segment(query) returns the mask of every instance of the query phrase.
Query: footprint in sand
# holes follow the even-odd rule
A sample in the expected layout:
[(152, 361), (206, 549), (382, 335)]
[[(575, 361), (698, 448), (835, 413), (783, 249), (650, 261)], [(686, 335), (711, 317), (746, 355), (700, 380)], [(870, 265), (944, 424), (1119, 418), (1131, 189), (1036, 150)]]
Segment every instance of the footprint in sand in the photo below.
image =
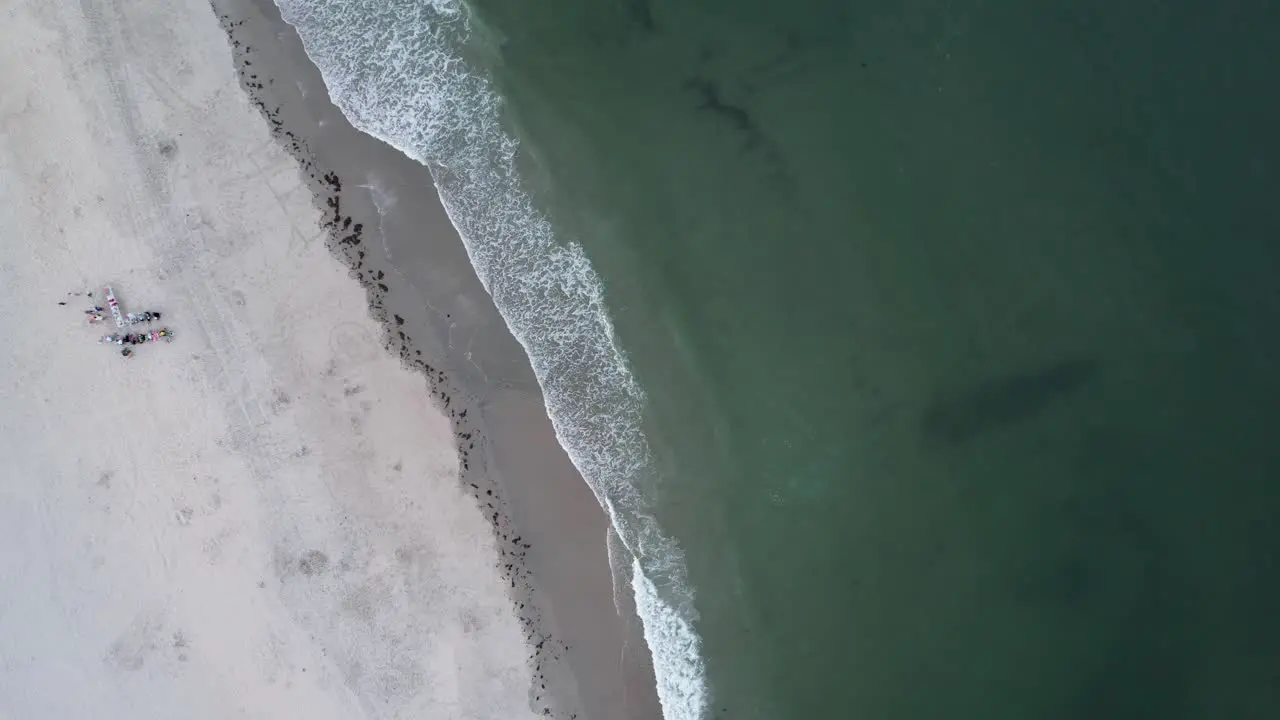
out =
[(142, 668), (146, 661), (158, 647), (158, 640), (164, 624), (164, 618), (161, 612), (145, 611), (138, 614), (130, 625), (107, 647), (105, 659), (108, 664), (127, 671), (136, 671)]

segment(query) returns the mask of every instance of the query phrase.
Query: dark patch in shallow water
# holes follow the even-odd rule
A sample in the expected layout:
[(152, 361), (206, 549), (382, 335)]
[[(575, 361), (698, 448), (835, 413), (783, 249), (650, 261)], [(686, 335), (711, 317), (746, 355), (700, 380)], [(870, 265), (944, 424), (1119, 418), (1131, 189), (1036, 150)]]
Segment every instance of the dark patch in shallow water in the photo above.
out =
[(634, 23), (638, 25), (647, 32), (651, 33), (655, 31), (656, 27), (652, 11), (649, 0), (624, 0), (627, 12)]
[[(773, 187), (779, 194), (774, 198), (780, 202), (784, 198), (793, 198), (796, 194), (796, 183), (789, 170), (785, 155), (777, 145), (761, 128), (755, 119), (743, 105), (727, 100), (721, 84), (702, 75), (696, 75), (684, 82), (683, 87), (698, 98), (697, 108), (715, 116), (734, 130), (736, 136), (742, 139), (742, 149), (745, 155), (755, 155), (764, 162)], [(704, 48), (708, 62), (712, 52)]]
[(764, 136), (747, 111), (739, 106), (726, 102), (722, 97), (718, 87), (711, 81), (700, 77), (696, 77), (687, 81), (687, 87), (700, 98), (699, 108), (709, 111), (723, 118), (744, 136), (748, 148), (761, 146)]
[(1097, 362), (1090, 359), (1072, 358), (1033, 371), (1010, 374), (985, 381), (969, 391), (954, 397), (935, 400), (923, 415), (923, 431), (927, 436), (952, 443), (965, 442), (994, 429), (1028, 421), (1040, 414), (1055, 399), (1077, 389), (1097, 372)]

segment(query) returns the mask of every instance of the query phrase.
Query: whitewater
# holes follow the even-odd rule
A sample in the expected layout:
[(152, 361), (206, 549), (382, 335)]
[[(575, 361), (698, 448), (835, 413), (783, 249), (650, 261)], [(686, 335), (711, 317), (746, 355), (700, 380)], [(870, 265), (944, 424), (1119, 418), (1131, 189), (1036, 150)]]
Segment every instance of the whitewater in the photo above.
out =
[(468, 10), (459, 0), (275, 0), (284, 19), (297, 30), (308, 55), (320, 71), (333, 102), (356, 128), (385, 142), (429, 168), (448, 216), (460, 235), (479, 278), (530, 359), (558, 439), (603, 506), (630, 556), (636, 606), (653, 660), (659, 698), (666, 720), (698, 720), (706, 715), (711, 699), (699, 639), (694, 628), (697, 616), (681, 550), (675, 541), (663, 533), (651, 510), (659, 475), (641, 427), (645, 397), (617, 343), (599, 279), (579, 244), (557, 239), (549, 220), (536, 210), (515, 169), (519, 145), (500, 125), (501, 99), (481, 72), (463, 62), (459, 50), (473, 31)]

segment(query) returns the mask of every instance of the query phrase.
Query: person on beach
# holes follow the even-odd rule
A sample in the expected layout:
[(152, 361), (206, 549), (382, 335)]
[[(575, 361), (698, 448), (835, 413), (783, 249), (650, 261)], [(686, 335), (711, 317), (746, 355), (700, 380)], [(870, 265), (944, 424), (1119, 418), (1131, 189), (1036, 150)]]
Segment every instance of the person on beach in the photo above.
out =
[(162, 313), (150, 311), (140, 313), (129, 313), (126, 315), (126, 319), (129, 324), (143, 323), (144, 322), (158, 321)]

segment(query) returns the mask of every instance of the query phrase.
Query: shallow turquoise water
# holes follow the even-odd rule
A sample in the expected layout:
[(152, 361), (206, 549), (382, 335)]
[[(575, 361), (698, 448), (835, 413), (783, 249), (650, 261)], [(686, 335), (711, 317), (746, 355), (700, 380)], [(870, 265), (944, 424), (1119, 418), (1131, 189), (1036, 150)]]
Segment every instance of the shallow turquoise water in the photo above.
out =
[(473, 0), (485, 41), (473, 46), (506, 101), (506, 123), (521, 141), (524, 179), (563, 237), (578, 239), (603, 280), (619, 339), (647, 396), (645, 427), (662, 467), (660, 520), (686, 550), (718, 717), (892, 717), (1246, 717), (1279, 712), (1276, 534), (1280, 456), (1272, 439), (1280, 393), (1274, 370), (1280, 303), (1275, 126), (1280, 118), (1269, 78), (1280, 53), (1278, 17), (1262, 4), (1077, 3), (1056, 7), (1019, 3), (625, 2)]

